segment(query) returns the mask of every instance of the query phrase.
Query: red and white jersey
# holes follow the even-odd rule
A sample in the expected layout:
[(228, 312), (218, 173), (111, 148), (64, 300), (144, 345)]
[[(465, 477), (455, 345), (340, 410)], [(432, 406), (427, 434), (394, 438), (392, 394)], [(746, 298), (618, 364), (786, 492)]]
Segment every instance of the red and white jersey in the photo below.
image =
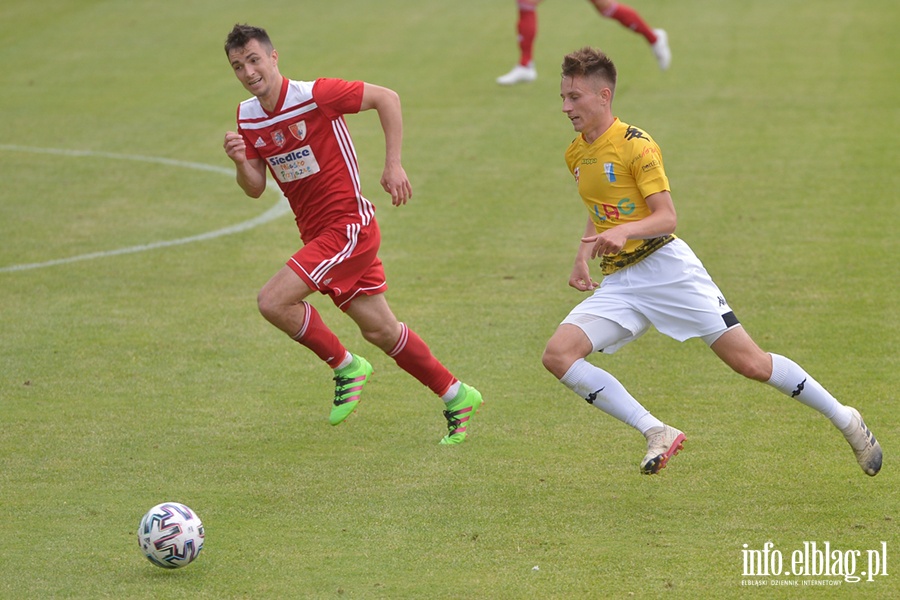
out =
[(254, 96), (238, 106), (237, 120), (238, 130), (245, 139), (247, 159), (263, 158), (290, 204), (305, 244), (326, 228), (354, 223), (368, 225), (374, 216), (375, 207), (361, 193), (357, 156), (343, 115), (356, 113), (360, 110), (364, 85), (361, 81), (351, 82), (338, 79), (318, 79), (312, 83), (285, 79), (275, 111), (268, 113)]

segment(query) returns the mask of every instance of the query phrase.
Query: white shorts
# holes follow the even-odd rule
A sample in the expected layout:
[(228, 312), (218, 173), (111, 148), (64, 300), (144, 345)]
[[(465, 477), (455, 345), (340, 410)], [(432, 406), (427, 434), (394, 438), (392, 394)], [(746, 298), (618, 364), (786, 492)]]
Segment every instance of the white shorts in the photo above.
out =
[[(675, 239), (639, 262), (605, 277), (591, 296), (576, 306), (562, 322), (580, 327), (592, 342), (595, 352), (612, 353), (645, 333), (651, 325), (664, 334), (679, 341), (701, 336), (709, 345), (722, 334), (739, 323), (720, 290), (713, 281), (699, 259), (684, 241)], [(605, 320), (612, 321), (626, 330), (611, 340), (609, 327), (604, 327)]]

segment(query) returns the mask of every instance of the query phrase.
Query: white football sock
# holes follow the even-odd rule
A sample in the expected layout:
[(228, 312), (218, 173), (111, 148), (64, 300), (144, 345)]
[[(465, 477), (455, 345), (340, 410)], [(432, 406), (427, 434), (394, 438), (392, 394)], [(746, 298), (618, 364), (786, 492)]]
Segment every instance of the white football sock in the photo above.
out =
[(441, 397), (445, 404), (448, 404), (456, 398), (459, 393), (462, 384), (459, 380), (455, 381)]
[(652, 427), (663, 426), (663, 423), (651, 415), (621, 384), (614, 376), (582, 359), (578, 359), (560, 380), (561, 383), (602, 411), (636, 429), (643, 434)]
[(336, 370), (347, 367), (352, 363), (353, 359), (353, 355), (346, 351), (345, 356), (335, 369)]
[(803, 370), (798, 364), (783, 356), (771, 353), (773, 372), (768, 384), (805, 405), (818, 411), (831, 421), (837, 428), (843, 430), (850, 424), (852, 414), (849, 409), (838, 401), (814, 379)]

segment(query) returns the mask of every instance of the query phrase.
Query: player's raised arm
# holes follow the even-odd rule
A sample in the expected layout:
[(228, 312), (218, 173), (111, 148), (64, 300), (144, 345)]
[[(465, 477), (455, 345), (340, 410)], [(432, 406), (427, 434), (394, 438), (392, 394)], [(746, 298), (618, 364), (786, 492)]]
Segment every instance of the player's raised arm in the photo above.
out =
[(391, 195), (393, 205), (398, 206), (407, 202), (412, 196), (411, 185), (401, 162), (402, 140), (402, 113), (399, 95), (391, 89), (371, 84), (365, 83), (360, 111), (373, 109), (377, 111), (385, 137), (385, 166), (381, 180), (381, 184), (385, 191)]
[(265, 163), (260, 159), (247, 159), (246, 154), (246, 146), (242, 136), (237, 133), (229, 131), (225, 135), (223, 147), (229, 158), (235, 163), (236, 173), (236, 181), (248, 196), (258, 199), (264, 191), (266, 186)]

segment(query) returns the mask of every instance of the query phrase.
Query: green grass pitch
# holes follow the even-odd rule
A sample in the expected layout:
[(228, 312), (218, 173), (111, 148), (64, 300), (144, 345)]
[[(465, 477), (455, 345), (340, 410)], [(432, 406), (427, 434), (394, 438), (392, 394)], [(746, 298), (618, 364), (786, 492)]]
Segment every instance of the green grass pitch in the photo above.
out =
[[(669, 30), (672, 70), (660, 73), (645, 42), (578, 0), (549, 0), (541, 8), (535, 61), (541, 77), (531, 85), (503, 89), (493, 82), (516, 60), (514, 0), (288, 2), (8, 0), (0, 5), (4, 60), (0, 76), (0, 598), (481, 598), (485, 599), (831, 597), (896, 598), (900, 590), (900, 483), (898, 252), (900, 6), (895, 2), (630, 0), (652, 26)], [(698, 340), (680, 344), (653, 332), (613, 356), (591, 358), (611, 371), (655, 414), (687, 432), (686, 449), (657, 477), (639, 475), (643, 438), (565, 391), (539, 364), (544, 342), (580, 295), (565, 285), (585, 215), (561, 156), (574, 134), (560, 109), (558, 71), (562, 55), (585, 44), (603, 47), (620, 67), (615, 114), (649, 131), (662, 147), (679, 217), (679, 234), (697, 251), (747, 328), (765, 349), (791, 356), (842, 400), (860, 409), (884, 446), (885, 467), (875, 479), (863, 475), (846, 443), (824, 418), (773, 390), (731, 374)], [(333, 76), (382, 84), (400, 92), (405, 114), (404, 164), (415, 189), (410, 205), (394, 209), (378, 184), (384, 141), (374, 112), (347, 117), (361, 161), (364, 193), (378, 205), (391, 305), (454, 373), (479, 388), (487, 400), (464, 446), (438, 446), (445, 429), (439, 401), (374, 348), (321, 296), (312, 300), (348, 347), (369, 357), (377, 372), (357, 413), (339, 428), (329, 427), (330, 371), (259, 317), (254, 294), (300, 242), (290, 216), (260, 217), (277, 204), (275, 193), (251, 201), (237, 187), (220, 143), (246, 93), (232, 74), (221, 46), (235, 21), (263, 25), (275, 39), (283, 75), (297, 79)], [(745, 577), (743, 549), (761, 549), (770, 541), (786, 558), (810, 541), (844, 551), (887, 549), (887, 574), (853, 584), (840, 577)], [(152, 566), (139, 553), (134, 532), (145, 510), (170, 499), (197, 510), (207, 529), (207, 545), (197, 562), (173, 573)], [(828, 580), (841, 585), (770, 589), (785, 580)], [(228, 235), (202, 236), (248, 222), (256, 225)]]

